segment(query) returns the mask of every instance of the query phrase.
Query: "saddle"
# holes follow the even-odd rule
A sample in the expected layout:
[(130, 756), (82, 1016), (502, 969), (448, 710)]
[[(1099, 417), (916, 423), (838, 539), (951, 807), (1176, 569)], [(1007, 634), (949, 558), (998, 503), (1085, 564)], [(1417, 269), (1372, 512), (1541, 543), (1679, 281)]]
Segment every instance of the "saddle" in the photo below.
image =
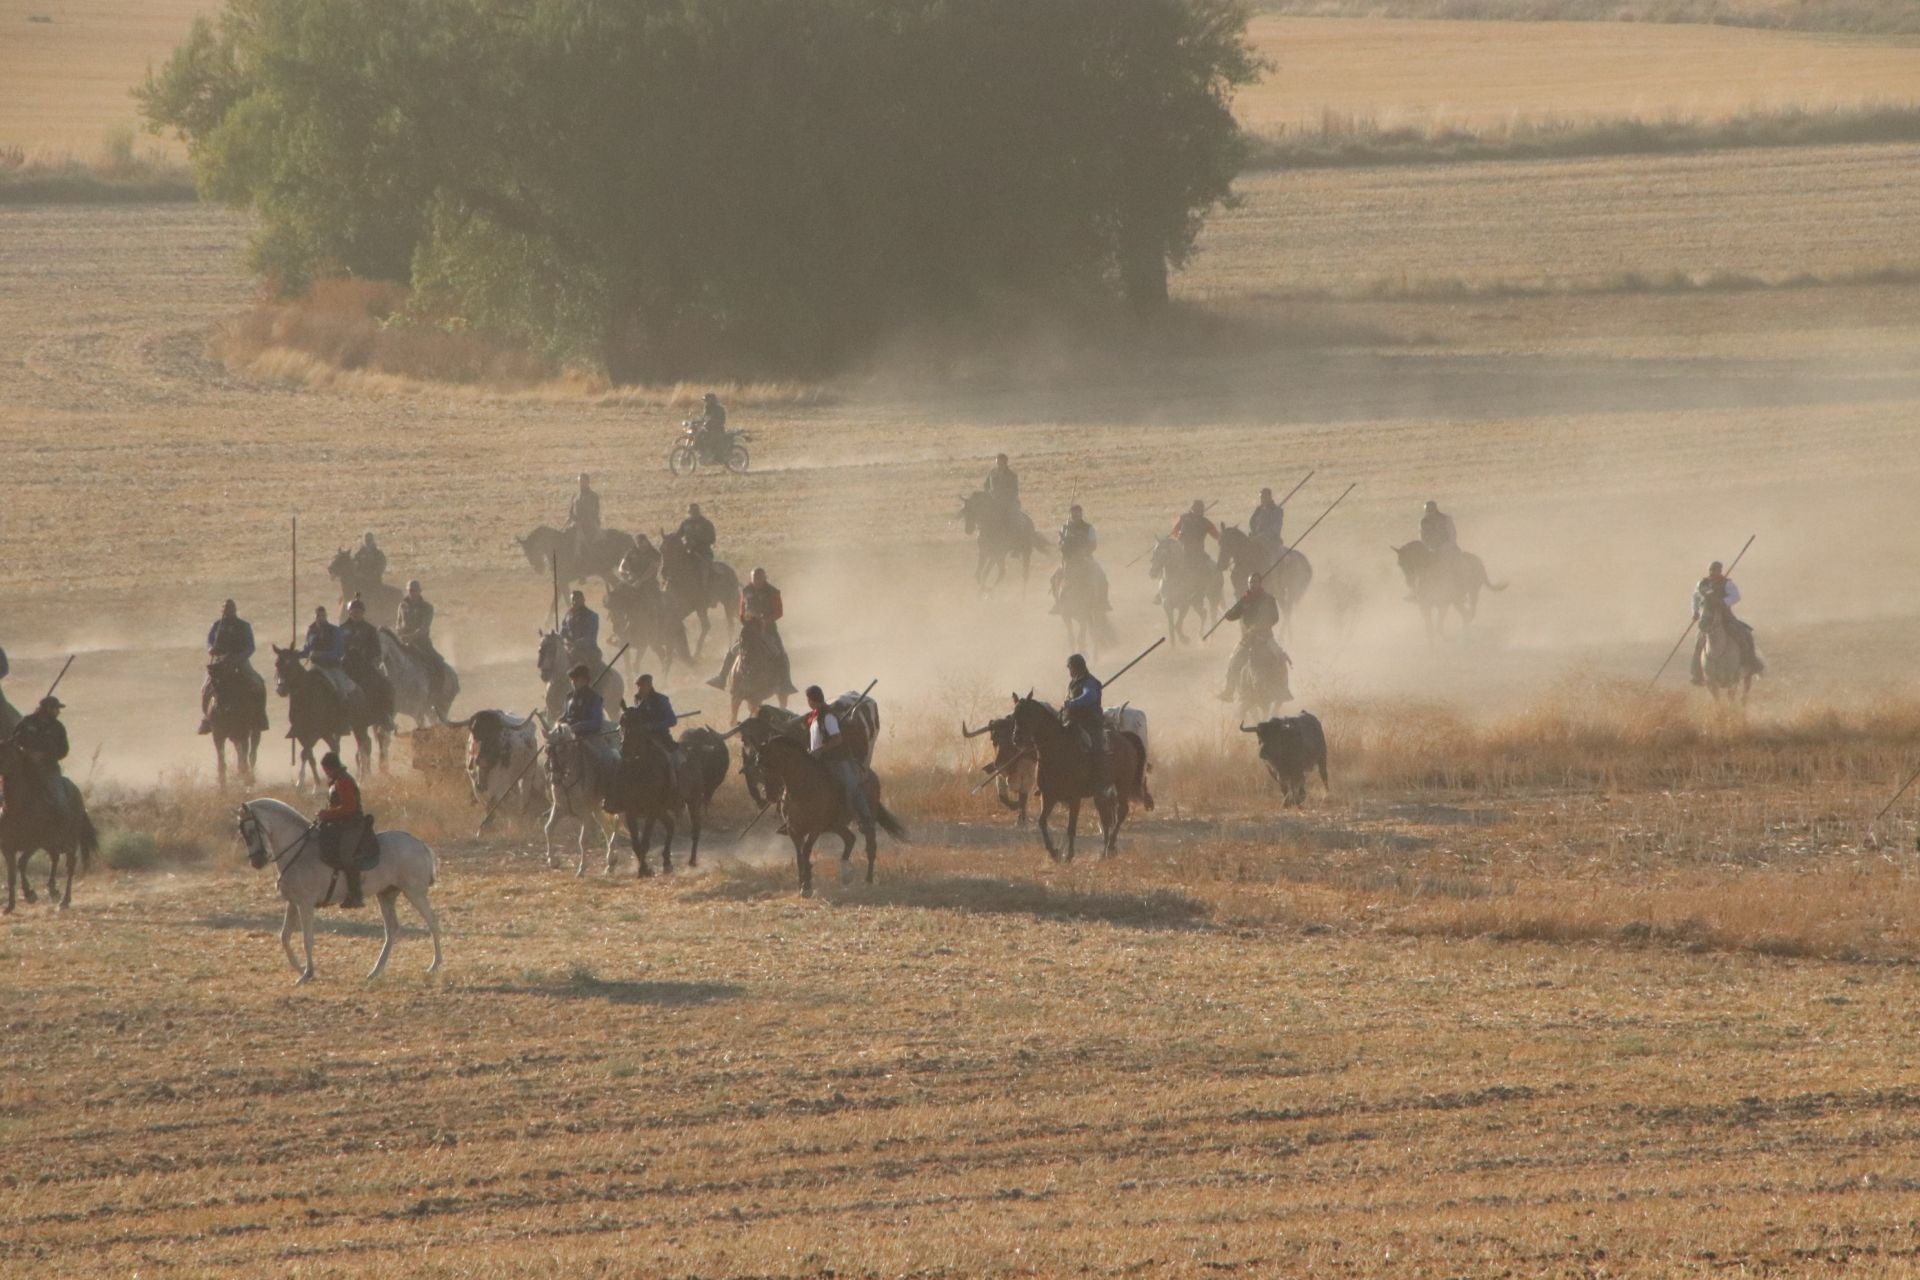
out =
[(375, 818), (371, 813), (360, 815), (357, 826), (350, 826), (341, 832), (337, 852), (330, 858), (322, 847), (321, 862), (337, 871), (344, 871), (350, 865), (361, 872), (370, 869), (377, 863), (380, 853), (374, 826)]

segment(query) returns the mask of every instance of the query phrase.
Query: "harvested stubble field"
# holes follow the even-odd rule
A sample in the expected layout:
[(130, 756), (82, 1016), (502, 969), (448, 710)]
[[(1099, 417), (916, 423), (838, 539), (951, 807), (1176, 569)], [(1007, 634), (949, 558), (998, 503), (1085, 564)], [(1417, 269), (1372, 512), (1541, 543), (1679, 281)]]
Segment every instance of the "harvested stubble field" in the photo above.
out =
[[(209, 337), (250, 310), (241, 219), (196, 207), (0, 210), (0, 630), (21, 702), (80, 649), (62, 695), (103, 828), (153, 836), (158, 868), (95, 871), (64, 915), (33, 906), (0, 927), (10, 1072), (0, 1092), (0, 1274), (587, 1275), (1906, 1274), (1916, 1268), (1913, 1040), (1920, 918), (1907, 807), (1870, 822), (1920, 749), (1920, 690), (1913, 677), (1920, 289), (1888, 269), (1915, 266), (1913, 147), (1260, 176), (1209, 232), (1165, 331), (1096, 338), (1043, 325), (961, 352), (909, 337), (863, 372), (820, 387), (752, 387), (733, 406), (757, 437), (753, 475), (676, 483), (660, 463), (690, 387), (609, 394), (570, 380), (508, 394), (323, 367), (288, 349), (229, 366)], [(882, 853), (880, 882), (796, 898), (790, 861), (729, 779), (699, 873), (643, 882), (546, 870), (537, 829), (515, 818), (478, 840), (471, 806), (397, 775), (370, 780), (372, 808), (435, 843), (449, 967), (428, 980), (424, 938), (408, 935), (382, 985), (361, 984), (379, 942), (371, 914), (322, 931), (317, 984), (291, 992), (269, 879), (244, 868), (191, 721), (205, 623), (232, 592), (271, 639), (285, 626), (285, 515), (301, 513), (301, 601), (330, 600), (324, 557), (372, 525), (403, 575), (425, 576), (471, 708), (532, 703), (531, 640), (548, 600), (508, 536), (559, 514), (576, 471), (594, 471), (611, 525), (655, 529), (696, 498), (720, 521), (723, 555), (783, 582), (797, 673), (839, 688), (881, 677), (883, 774), (917, 841)], [(1328, 723), (1334, 790), (1285, 815), (1214, 690), (1226, 645), (1159, 653), (1116, 690), (1153, 716), (1158, 811), (1130, 822), (1119, 859), (1054, 867), (973, 782), (979, 755), (955, 733), (1032, 684), (1057, 695), (1061, 642), (1042, 585), (977, 599), (952, 510), (1001, 448), (1016, 454), (1028, 508), (1045, 524), (1075, 499), (1099, 522), (1125, 650), (1162, 626), (1136, 553), (1195, 494), (1241, 519), (1256, 487), (1321, 471), (1289, 517), (1296, 531), (1350, 479), (1361, 488), (1307, 545), (1319, 572), (1292, 641), (1295, 694)], [(1643, 685), (1676, 635), (1700, 564), (1760, 532), (1739, 577), (1772, 668), (1744, 719)], [(1501, 580), (1472, 635), (1428, 648), (1385, 551), (1438, 496)], [(716, 696), (676, 668), (675, 702), (721, 715)]]

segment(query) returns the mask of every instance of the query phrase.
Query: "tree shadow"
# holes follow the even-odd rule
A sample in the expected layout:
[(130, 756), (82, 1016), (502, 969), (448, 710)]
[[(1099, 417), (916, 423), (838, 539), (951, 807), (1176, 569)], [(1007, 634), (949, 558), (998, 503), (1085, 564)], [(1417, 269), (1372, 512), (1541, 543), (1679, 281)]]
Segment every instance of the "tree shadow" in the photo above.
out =
[(603, 980), (596, 977), (577, 975), (549, 983), (508, 984), (504, 983), (474, 985), (466, 989), (483, 994), (528, 996), (580, 1000), (596, 1000), (619, 1005), (646, 1005), (660, 1007), (690, 1007), (741, 998), (747, 993), (745, 987), (729, 983), (697, 982)]
[(1060, 888), (1033, 881), (984, 876), (951, 876), (932, 878), (913, 877), (833, 888), (829, 900), (835, 904), (916, 908), (991, 915), (1022, 915), (1044, 920), (1099, 922), (1141, 929), (1194, 929), (1208, 927), (1212, 908), (1204, 902), (1166, 888), (1137, 893)]

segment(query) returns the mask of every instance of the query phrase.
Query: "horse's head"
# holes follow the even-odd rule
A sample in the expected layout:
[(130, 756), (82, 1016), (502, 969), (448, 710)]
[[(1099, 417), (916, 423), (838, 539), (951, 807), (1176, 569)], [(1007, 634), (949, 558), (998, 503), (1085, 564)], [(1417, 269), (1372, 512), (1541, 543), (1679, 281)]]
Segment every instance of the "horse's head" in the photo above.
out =
[(561, 638), (557, 632), (542, 632), (537, 655), (537, 670), (543, 680), (551, 681), (557, 674), (562, 661), (562, 651)]
[(1031, 689), (1027, 695), (1014, 694), (1012, 711), (1008, 719), (1012, 727), (1011, 742), (1023, 747), (1031, 745), (1047, 731), (1058, 727), (1057, 714), (1051, 706), (1035, 698)]
[(343, 548), (336, 551), (328, 566), (329, 577), (343, 582), (351, 572), (353, 563), (352, 554), (348, 549)]
[(977, 491), (961, 497), (961, 505), (958, 518), (962, 521), (966, 534), (971, 535), (976, 533), (981, 522), (981, 502), (985, 496), (983, 492)]
[(1148, 565), (1148, 573), (1151, 578), (1164, 578), (1169, 568), (1173, 551), (1177, 544), (1170, 536), (1156, 536)]
[(306, 668), (298, 650), (272, 645), (276, 683), (276, 692), (281, 696), (289, 696), (291, 689), (306, 672)]
[(1403, 545), (1392, 547), (1399, 567), (1409, 581), (1424, 569), (1431, 559), (1431, 553), (1423, 542), (1415, 540)]
[(256, 869), (263, 868), (271, 856), (263, 827), (257, 816), (247, 804), (240, 804), (236, 810), (237, 831), (246, 847), (248, 863)]

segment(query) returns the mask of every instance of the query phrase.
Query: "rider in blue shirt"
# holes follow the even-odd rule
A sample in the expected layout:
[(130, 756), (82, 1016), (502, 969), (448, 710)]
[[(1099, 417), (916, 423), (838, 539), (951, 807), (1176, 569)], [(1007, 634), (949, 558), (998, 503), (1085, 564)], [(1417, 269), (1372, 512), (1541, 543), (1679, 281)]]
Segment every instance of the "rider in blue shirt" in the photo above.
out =
[(577, 658), (599, 655), (598, 637), (599, 617), (587, 604), (584, 592), (577, 590), (571, 594), (571, 606), (561, 619), (559, 633), (572, 655)]
[(569, 671), (572, 687), (560, 717), (560, 722), (572, 728), (578, 737), (603, 730), (606, 724), (604, 703), (601, 695), (590, 686), (592, 671), (584, 664), (578, 664)]
[(345, 656), (344, 636), (339, 627), (329, 621), (325, 607), (316, 607), (314, 619), (307, 631), (300, 655), (316, 665), (327, 667), (339, 667)]

